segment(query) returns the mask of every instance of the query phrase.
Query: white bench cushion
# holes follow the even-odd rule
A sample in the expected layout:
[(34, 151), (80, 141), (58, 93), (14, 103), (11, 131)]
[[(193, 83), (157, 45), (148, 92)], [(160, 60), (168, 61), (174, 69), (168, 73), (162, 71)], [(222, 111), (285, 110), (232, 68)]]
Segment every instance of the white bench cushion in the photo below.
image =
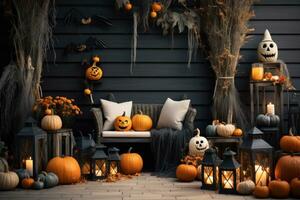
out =
[(147, 138), (151, 137), (150, 131), (103, 131), (102, 133), (102, 137), (108, 137), (112, 138), (110, 137), (123, 138), (121, 137), (127, 138), (125, 137), (134, 138)]

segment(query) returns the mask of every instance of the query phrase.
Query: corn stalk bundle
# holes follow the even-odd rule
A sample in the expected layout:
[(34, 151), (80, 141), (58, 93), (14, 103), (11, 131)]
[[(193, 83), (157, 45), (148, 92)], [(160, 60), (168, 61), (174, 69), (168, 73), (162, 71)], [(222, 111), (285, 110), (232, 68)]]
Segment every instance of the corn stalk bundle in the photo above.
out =
[(9, 144), (13, 141), (15, 135), (23, 125), (27, 117), (31, 114), (32, 106), (36, 98), (39, 98), (40, 78), (48, 47), (51, 46), (52, 30), (55, 21), (54, 18), (54, 0), (12, 0), (12, 13), (11, 20), (12, 28), (11, 35), (13, 43), (15, 60), (5, 67), (5, 68), (0, 79), (0, 111), (1, 115), (0, 122), (0, 128), (1, 138)]

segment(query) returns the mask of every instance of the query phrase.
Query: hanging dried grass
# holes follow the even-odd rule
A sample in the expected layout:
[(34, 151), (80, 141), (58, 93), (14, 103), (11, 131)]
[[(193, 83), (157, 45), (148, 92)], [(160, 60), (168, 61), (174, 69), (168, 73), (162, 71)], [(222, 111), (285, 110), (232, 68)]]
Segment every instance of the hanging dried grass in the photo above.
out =
[(201, 9), (200, 13), (201, 17), (203, 36), (205, 42), (205, 46), (208, 58), (216, 76), (216, 81), (213, 102), (213, 118), (221, 120), (230, 123), (235, 122), (240, 126), (245, 127), (247, 121), (241, 107), (238, 91), (237, 91), (234, 83), (234, 79), (238, 62), (240, 58), (240, 49), (247, 39), (247, 34), (252, 30), (248, 28), (248, 21), (254, 14), (252, 7), (254, 0), (201, 0)]
[(52, 43), (52, 28), (55, 22), (54, 17), (55, 16), (54, 7), (55, 1), (49, 0), (12, 0), (12, 4), (14, 11), (12, 18), (12, 34), (15, 58), (15, 62), (11, 62), (5, 69), (0, 80), (0, 113), (1, 111), (0, 128), (1, 138), (9, 144), (13, 141), (15, 133), (22, 127), (25, 120), (30, 115), (32, 106), (35, 99), (39, 97), (39, 93), (40, 81), (43, 63), (45, 59), (47, 50)]

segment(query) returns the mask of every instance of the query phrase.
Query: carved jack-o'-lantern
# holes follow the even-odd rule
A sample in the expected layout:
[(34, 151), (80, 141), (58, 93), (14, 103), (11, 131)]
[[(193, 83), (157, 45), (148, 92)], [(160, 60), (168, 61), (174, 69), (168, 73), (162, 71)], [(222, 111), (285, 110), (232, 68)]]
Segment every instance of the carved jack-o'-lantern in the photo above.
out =
[(125, 116), (125, 111), (122, 116), (118, 116), (115, 120), (114, 124), (115, 130), (120, 131), (128, 131), (130, 130), (132, 126), (132, 122), (130, 118), (130, 117)]
[(192, 156), (203, 156), (205, 151), (209, 148), (209, 144), (207, 139), (204, 137), (200, 136), (200, 130), (198, 129), (196, 129), (197, 135), (192, 138), (191, 139), (189, 143), (189, 155)]
[(278, 49), (277, 45), (272, 39), (270, 34), (268, 30), (266, 29), (265, 31), (263, 40), (260, 42), (257, 50), (258, 56), (258, 60), (262, 62), (276, 62), (278, 57)]
[(85, 74), (87, 79), (90, 80), (100, 80), (103, 74), (103, 73), (100, 67), (96, 66), (96, 63), (100, 61), (100, 60), (99, 56), (94, 56), (93, 59), (93, 64), (89, 67), (86, 69), (86, 73)]

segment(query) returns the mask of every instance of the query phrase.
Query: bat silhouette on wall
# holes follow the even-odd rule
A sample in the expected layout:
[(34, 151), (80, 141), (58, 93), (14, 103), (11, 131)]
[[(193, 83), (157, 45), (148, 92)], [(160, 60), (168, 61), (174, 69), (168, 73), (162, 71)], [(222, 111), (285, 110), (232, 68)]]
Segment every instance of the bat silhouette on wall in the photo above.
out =
[(73, 42), (66, 45), (64, 49), (64, 55), (67, 55), (71, 53), (78, 53), (91, 51), (95, 49), (105, 48), (107, 47), (104, 41), (98, 39), (94, 37), (90, 37), (83, 43), (73, 43)]
[(101, 26), (105, 25), (108, 26), (112, 26), (112, 21), (107, 18), (103, 16), (99, 15), (96, 15), (86, 16), (79, 11), (78, 9), (72, 8), (66, 14), (64, 18), (64, 23), (67, 24), (73, 24), (71, 23), (86, 25), (96, 25)]

